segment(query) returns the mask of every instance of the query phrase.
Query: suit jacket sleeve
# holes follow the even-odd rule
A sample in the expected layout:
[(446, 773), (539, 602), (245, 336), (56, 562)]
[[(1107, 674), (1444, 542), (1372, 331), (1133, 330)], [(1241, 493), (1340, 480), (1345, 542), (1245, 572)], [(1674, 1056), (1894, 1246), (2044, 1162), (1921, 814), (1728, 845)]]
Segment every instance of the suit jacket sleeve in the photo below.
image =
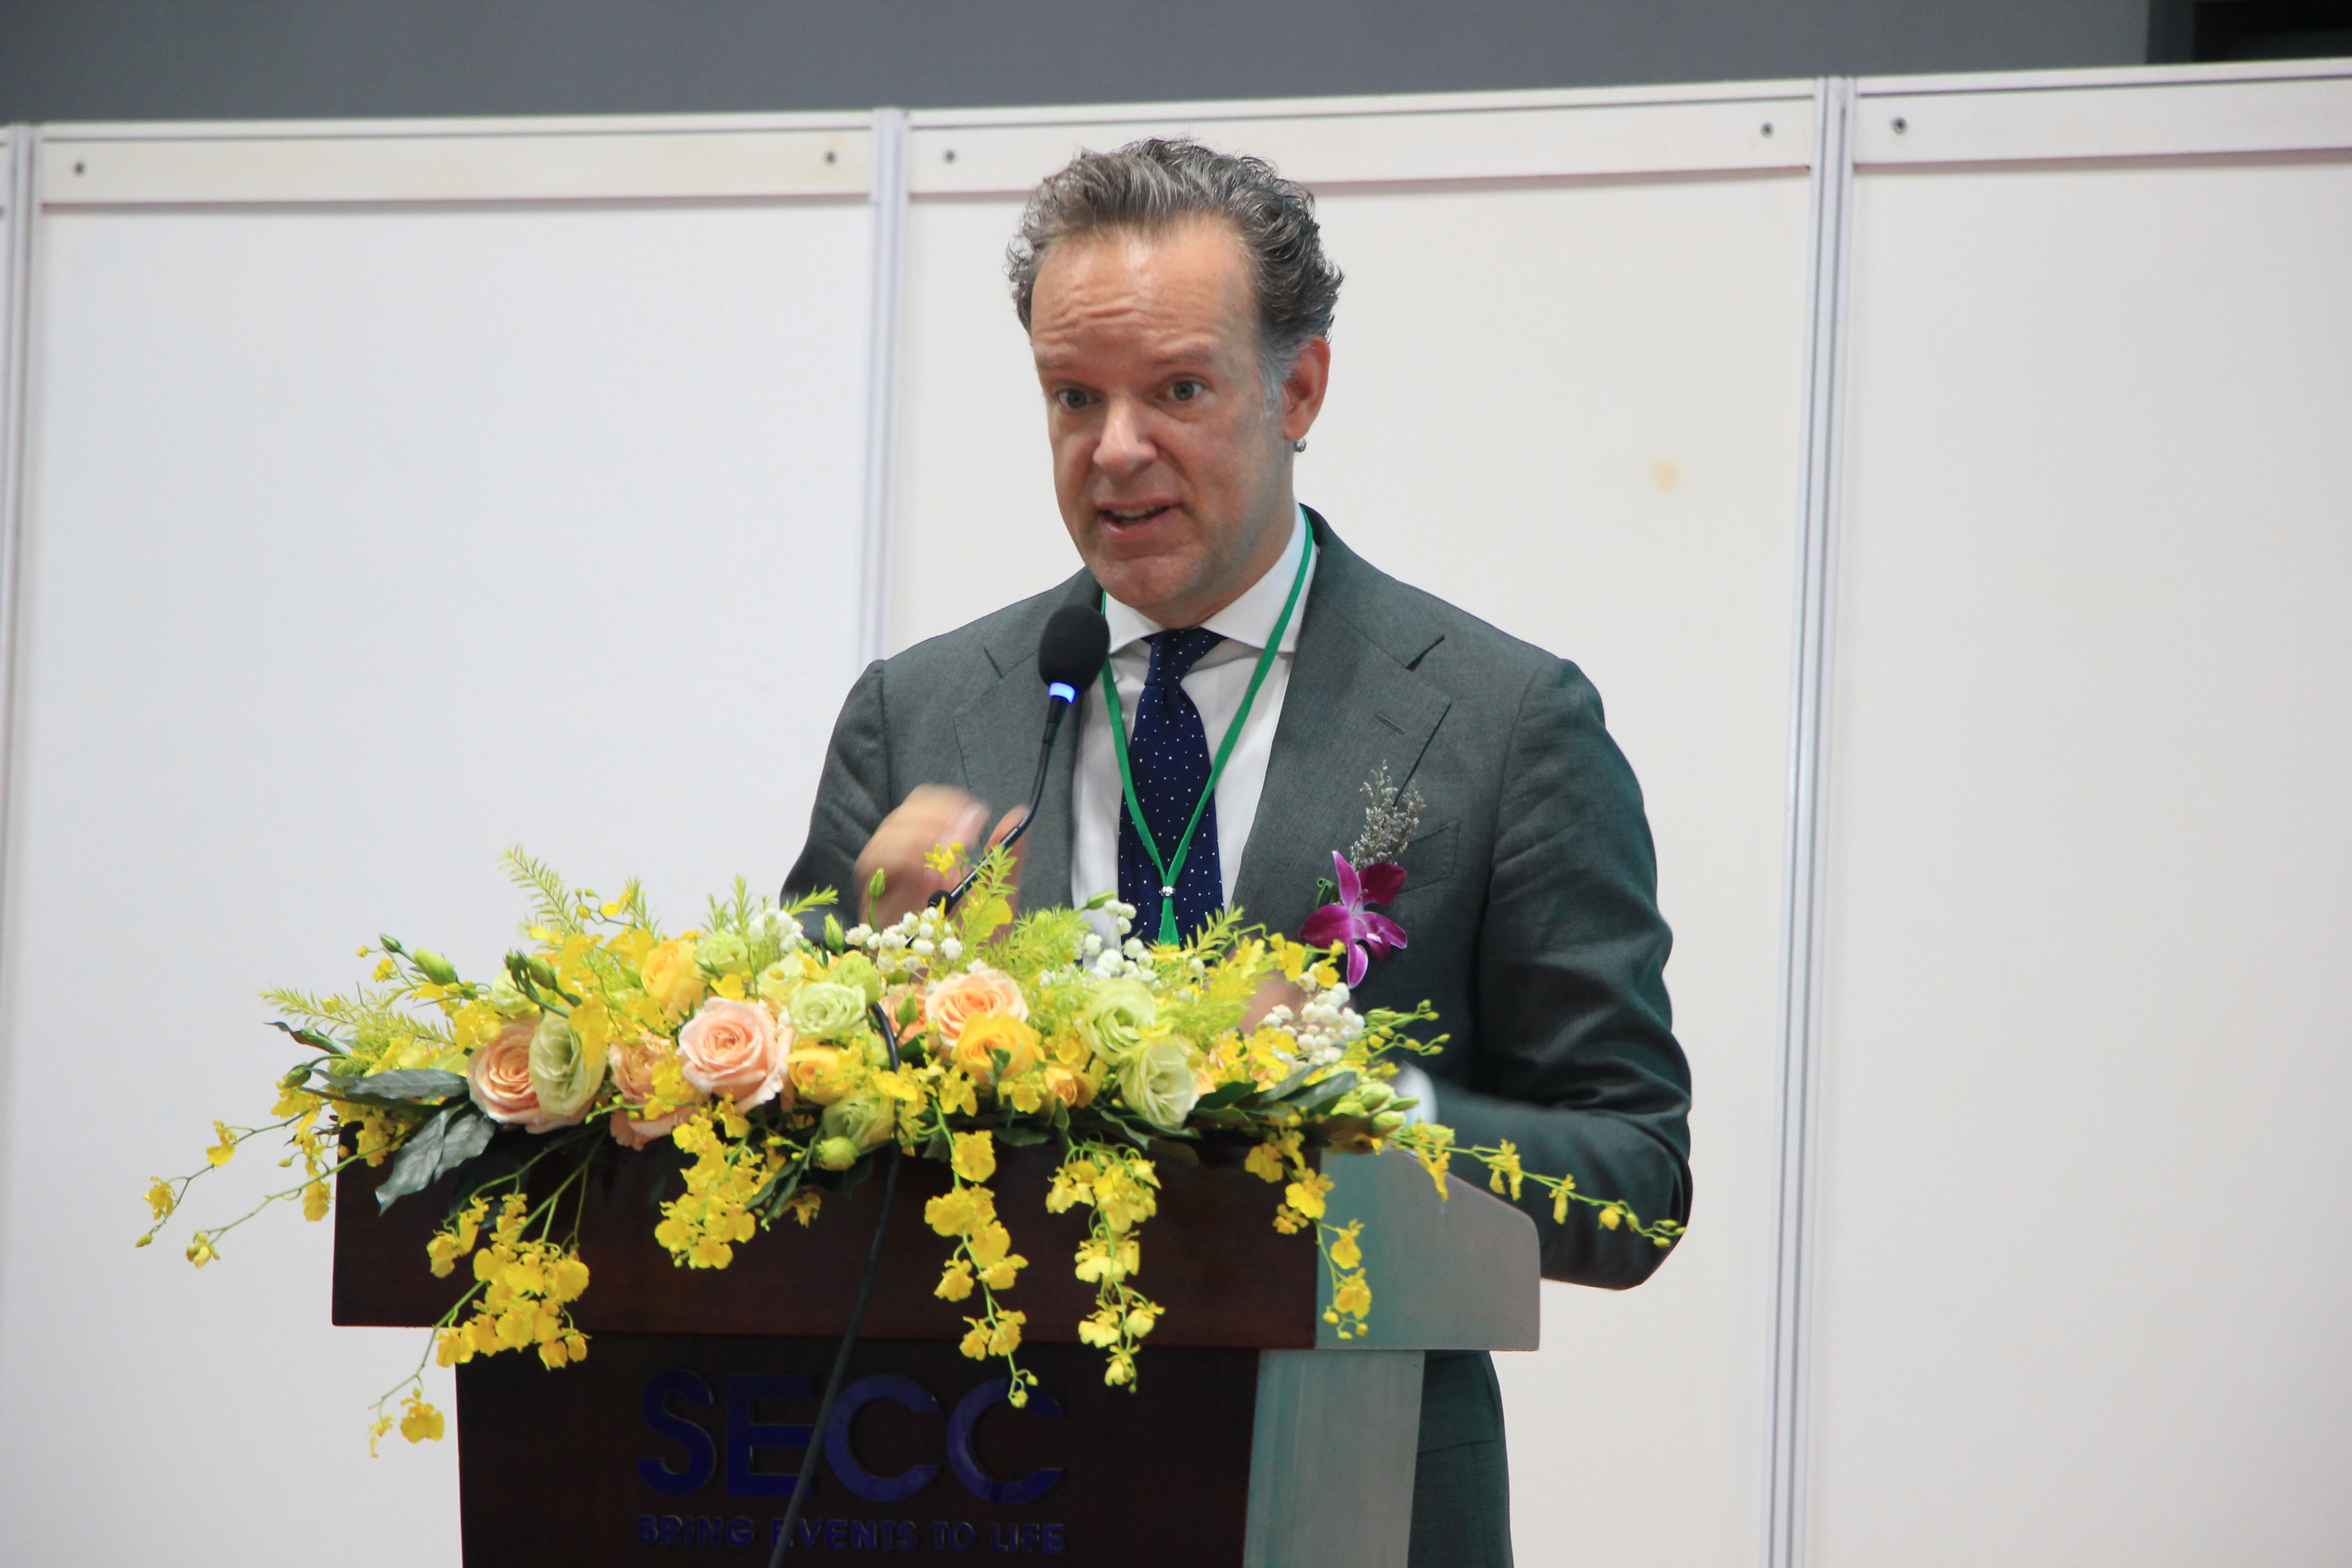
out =
[[(1654, 903), (1655, 860), (1638, 783), (1604, 726), (1599, 696), (1572, 664), (1549, 659), (1523, 691), (1504, 761), (1487, 893), (1470, 987), (1476, 1037), (1466, 1084), (1440, 1086), (1438, 1114), (1469, 1145), (1512, 1141), (1531, 1171), (1574, 1173), (1583, 1193), (1626, 1201), (1643, 1221), (1689, 1215), (1688, 1068), (1674, 1035), (1663, 973), (1672, 938)], [(1550, 1222), (1549, 1200), (1529, 1185), (1521, 1203), (1538, 1220), (1546, 1277), (1616, 1289), (1641, 1283), (1662, 1261), (1664, 1251), (1624, 1230), (1603, 1231), (1591, 1208), (1572, 1207), (1565, 1226)]]
[(826, 887), (836, 890), (844, 925), (852, 922), (860, 890), (853, 887), (856, 860), (892, 805), (883, 663), (877, 661), (867, 666), (846, 699), (831, 736), (803, 850), (786, 879), (784, 890), (787, 900)]

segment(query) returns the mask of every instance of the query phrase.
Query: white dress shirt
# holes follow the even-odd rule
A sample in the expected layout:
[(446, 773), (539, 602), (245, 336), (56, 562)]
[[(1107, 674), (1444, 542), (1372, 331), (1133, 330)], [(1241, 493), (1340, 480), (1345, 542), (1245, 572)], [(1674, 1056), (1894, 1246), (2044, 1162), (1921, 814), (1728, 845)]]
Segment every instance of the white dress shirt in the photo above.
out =
[[(1284, 555), (1230, 605), (1202, 624), (1225, 638), (1194, 665), (1181, 683), (1200, 712), (1213, 759), (1241, 702), (1290, 592), (1310, 534), (1302, 507)], [(1224, 903), (1232, 904), (1240, 866), (1259, 805), (1313, 577), (1320, 561), (1310, 563), (1299, 599), (1215, 790), (1217, 844)], [(1118, 891), (1119, 828), (1126, 808), (1114, 742), (1098, 681), (1089, 687), (1079, 703), (1071, 900), (1077, 906), (1097, 893)], [(1105, 611), (1110, 628), (1112, 673), (1130, 732), (1150, 665), (1149, 635), (1166, 629), (1139, 612), (1106, 595)], [(1418, 1065), (1405, 1062), (1391, 1087), (1421, 1102), (1410, 1114), (1415, 1121), (1434, 1117), (1435, 1087)], [(1110, 921), (1098, 911), (1088, 918), (1107, 942), (1115, 936)]]
[[(1225, 638), (1197, 662), (1181, 683), (1200, 712), (1213, 758), (1241, 703), (1297, 575), (1309, 536), (1302, 508), (1283, 556), (1235, 600), (1202, 624)], [(1215, 788), (1214, 814), (1223, 901), (1231, 904), (1241, 862), (1263, 789), (1315, 567), (1313, 563), (1278, 649)], [(1126, 808), (1114, 742), (1098, 681), (1088, 688), (1080, 703), (1075, 781), (1072, 903), (1078, 906), (1097, 893), (1118, 891), (1119, 828)], [(1110, 665), (1130, 733), (1150, 660), (1147, 637), (1167, 628), (1115, 599), (1107, 599), (1105, 611), (1110, 628)], [(1110, 925), (1097, 917), (1099, 932), (1108, 939)]]

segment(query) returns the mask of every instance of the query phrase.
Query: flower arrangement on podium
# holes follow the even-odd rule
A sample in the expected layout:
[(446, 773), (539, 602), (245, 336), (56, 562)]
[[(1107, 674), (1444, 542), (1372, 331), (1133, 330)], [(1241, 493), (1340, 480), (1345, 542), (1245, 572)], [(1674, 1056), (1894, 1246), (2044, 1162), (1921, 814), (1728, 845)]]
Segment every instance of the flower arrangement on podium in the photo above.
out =
[[(653, 1234), (681, 1268), (720, 1269), (765, 1227), (817, 1220), (825, 1194), (854, 1185), (887, 1147), (945, 1163), (952, 1179), (924, 1215), (943, 1245), (938, 1296), (964, 1306), (964, 1354), (1005, 1362), (1017, 1405), (1032, 1382), (1017, 1363), (1026, 1315), (1010, 1303), (1027, 1259), (990, 1184), (1000, 1147), (1057, 1145), (1047, 1208), (1087, 1210), (1087, 1233), (1068, 1265), (1097, 1292), (1078, 1337), (1106, 1352), (1105, 1381), (1129, 1386), (1161, 1308), (1144, 1291), (1143, 1227), (1156, 1209), (1155, 1154), (1210, 1140), (1247, 1144), (1246, 1168), (1284, 1191), (1276, 1226), (1312, 1237), (1331, 1282), (1328, 1321), (1342, 1340), (1360, 1333), (1372, 1309), (1360, 1224), (1331, 1225), (1315, 1150), (1406, 1149), (1429, 1169), (1441, 1198), (1453, 1160), (1482, 1163), (1497, 1194), (1540, 1184), (1559, 1218), (1578, 1204), (1666, 1247), (1680, 1227), (1578, 1190), (1572, 1177), (1524, 1171), (1514, 1147), (1463, 1148), (1390, 1085), (1402, 1056), (1436, 1049), (1408, 1032), (1433, 1014), (1356, 1009), (1349, 983), (1403, 934), (1361, 905), (1390, 889), (1390, 873), (1334, 857), (1341, 903), (1318, 911), (1315, 946), (1216, 917), (1188, 942), (1150, 945), (1128, 933), (1134, 910), (1111, 900), (1014, 916), (1007, 865), (992, 856), (953, 913), (928, 906), (884, 928), (842, 926), (827, 894), (783, 906), (737, 885), (694, 929), (666, 934), (635, 882), (604, 900), (516, 849), (504, 865), (531, 901), (527, 940), (484, 978), (386, 935), (359, 952), (374, 963), (369, 982), (347, 993), (265, 992), (299, 1058), (278, 1077), (270, 1120), (251, 1127), (215, 1122), (216, 1142), (192, 1174), (152, 1182), (150, 1244), (201, 1177), (265, 1134), (289, 1139), (300, 1178), (242, 1217), (194, 1231), (185, 1255), (200, 1268), (220, 1256), (223, 1236), (282, 1198), (316, 1221), (329, 1212), (329, 1180), (353, 1163), (388, 1168), (375, 1192), (384, 1206), (459, 1172), (455, 1200), (419, 1266), (472, 1281), (433, 1332), (425, 1355), (446, 1365), (513, 1351), (561, 1368), (590, 1349), (572, 1313), (591, 1280), (578, 1249), (579, 1203), (564, 1204), (594, 1162), (670, 1142), (684, 1158), (683, 1189), (662, 1205)], [(441, 1436), (444, 1417), (423, 1398), (423, 1362), (378, 1403), (370, 1446), (396, 1424), (411, 1442)], [(551, 1160), (562, 1179), (530, 1185), (532, 1169)], [(963, 871), (952, 846), (934, 864)]]

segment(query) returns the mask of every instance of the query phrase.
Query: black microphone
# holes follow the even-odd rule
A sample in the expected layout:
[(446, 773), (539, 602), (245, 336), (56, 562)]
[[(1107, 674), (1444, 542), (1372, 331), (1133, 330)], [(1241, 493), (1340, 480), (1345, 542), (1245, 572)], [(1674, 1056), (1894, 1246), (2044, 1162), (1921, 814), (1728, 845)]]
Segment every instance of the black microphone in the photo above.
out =
[[(1086, 605), (1065, 605), (1051, 615), (1041, 636), (1038, 655), (1038, 671), (1047, 691), (1047, 712), (1037, 770), (1026, 814), (997, 847), (1010, 850), (1035, 818), (1046, 782), (1053, 746), (1065, 715), (1101, 671), (1109, 651), (1109, 627), (1099, 610)], [(951, 910), (976, 879), (978, 866), (945, 899), (941, 907)]]

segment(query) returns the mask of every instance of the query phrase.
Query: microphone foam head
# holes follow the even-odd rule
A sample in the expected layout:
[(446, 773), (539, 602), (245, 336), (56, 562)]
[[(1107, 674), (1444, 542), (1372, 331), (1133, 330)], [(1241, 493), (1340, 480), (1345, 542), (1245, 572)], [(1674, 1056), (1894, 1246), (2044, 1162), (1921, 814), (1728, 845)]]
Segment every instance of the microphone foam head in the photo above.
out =
[(1108, 655), (1109, 629), (1105, 616), (1091, 605), (1066, 605), (1050, 616), (1040, 639), (1038, 660), (1041, 679), (1049, 687), (1067, 687), (1074, 695), (1096, 679)]

